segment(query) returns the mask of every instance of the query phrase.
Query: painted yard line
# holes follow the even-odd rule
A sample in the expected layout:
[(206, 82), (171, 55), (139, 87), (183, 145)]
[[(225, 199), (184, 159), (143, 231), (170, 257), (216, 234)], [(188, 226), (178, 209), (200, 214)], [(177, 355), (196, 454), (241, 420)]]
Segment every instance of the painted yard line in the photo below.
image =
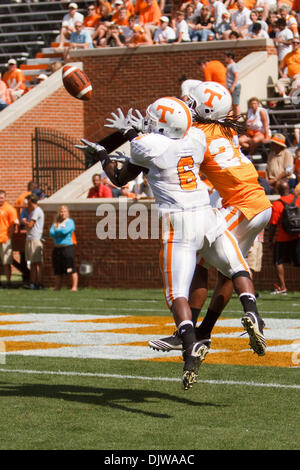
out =
[[(0, 369), (0, 372), (29, 374), (48, 375), (73, 376), (80, 377), (110, 378), (121, 379), (139, 380), (148, 381), (178, 382), (182, 380), (177, 378), (161, 377), (133, 376), (131, 375), (110, 374), (96, 373), (79, 372), (65, 371), (51, 371), (31, 370), (9, 369)], [(300, 385), (292, 384), (291, 385), (272, 383), (262, 383), (239, 381), (206, 380), (198, 380), (197, 383), (216, 385), (235, 385), (255, 387), (277, 388), (292, 389), (300, 389)]]
[[(96, 311), (101, 310), (121, 311), (119, 310), (126, 311), (130, 311), (137, 312), (135, 311), (156, 312), (161, 312), (170, 314), (167, 308), (164, 309), (136, 308), (110, 307), (73, 307), (51, 306), (28, 306), (6, 305), (0, 305), (0, 309), (19, 309), (17, 310), (27, 309), (25, 310), (34, 309), (61, 310), (77, 310), (81, 311), (83, 310)], [(34, 313), (33, 311), (29, 313)]]
[[(16, 309), (20, 310), (24, 309), (26, 310), (33, 309), (62, 310), (78, 310), (80, 311), (84, 310), (103, 311), (101, 310), (110, 311), (118, 311), (139, 312), (137, 311), (146, 312), (160, 312), (170, 315), (168, 308), (163, 309), (153, 308), (143, 308), (111, 307), (97, 307), (93, 306), (89, 307), (77, 307), (47, 306), (26, 306), (8, 305), (4, 305), (0, 304), (0, 309)], [(265, 310), (262, 314), (285, 314), (294, 315), (300, 314), (300, 312), (280, 311), (273, 311)], [(223, 312), (223, 315), (234, 313), (240, 313), (242, 317), (242, 310), (234, 310), (230, 309)]]

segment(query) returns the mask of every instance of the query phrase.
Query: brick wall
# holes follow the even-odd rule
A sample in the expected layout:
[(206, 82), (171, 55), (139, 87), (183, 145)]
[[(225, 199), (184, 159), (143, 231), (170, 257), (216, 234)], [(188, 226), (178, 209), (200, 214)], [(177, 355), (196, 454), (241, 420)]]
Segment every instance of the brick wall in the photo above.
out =
[[(122, 288), (163, 288), (159, 264), (160, 243), (158, 239), (150, 240), (150, 228), (149, 232), (149, 239), (133, 239), (100, 240), (96, 234), (96, 228), (102, 217), (96, 215), (96, 209), (91, 210), (71, 210), (71, 215), (75, 222), (76, 228), (77, 245), (76, 249), (77, 269), (81, 263), (87, 262), (93, 264), (93, 274), (87, 276), (79, 275), (79, 287), (108, 288), (117, 287)], [(266, 234), (265, 238), (262, 271), (254, 274), (255, 285), (257, 290), (271, 290), (276, 280), (275, 272), (272, 260), (272, 253), (269, 248)], [(54, 279), (51, 261), (51, 255), (53, 247), (53, 242), (48, 235), (50, 227), (54, 219), (56, 211), (46, 211), (45, 237), (44, 284), (48, 287), (54, 286)], [(287, 288), (291, 291), (299, 289), (299, 269), (286, 265), (286, 278)], [(209, 289), (214, 288), (216, 280), (216, 269), (210, 269), (209, 276)], [(116, 232), (119, 233), (119, 212), (116, 210)], [(128, 217), (129, 224), (134, 218)], [(148, 227), (150, 227), (150, 214), (148, 220)], [(70, 284), (70, 280), (66, 280), (66, 285)]]
[(43, 127), (55, 129), (67, 134), (72, 137), (77, 138), (84, 135), (84, 129), (83, 102), (73, 99), (62, 87), (50, 96), (0, 132), (1, 147), (0, 150), (0, 166), (1, 170), (0, 179), (0, 187), (7, 191), (7, 198), (10, 203), (14, 203), (20, 193), (24, 192), (28, 183), (32, 178), (32, 139), (35, 127)]

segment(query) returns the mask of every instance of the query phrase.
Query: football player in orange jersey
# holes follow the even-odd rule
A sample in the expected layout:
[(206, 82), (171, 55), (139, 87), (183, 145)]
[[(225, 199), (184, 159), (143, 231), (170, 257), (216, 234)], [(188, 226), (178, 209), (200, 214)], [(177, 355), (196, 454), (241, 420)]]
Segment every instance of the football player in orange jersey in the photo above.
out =
[[(264, 191), (257, 181), (258, 175), (254, 166), (249, 159), (242, 154), (238, 140), (238, 130), (241, 124), (229, 116), (231, 108), (231, 98), (227, 89), (217, 82), (203, 82), (190, 92), (190, 104), (194, 111), (194, 127), (200, 128), (205, 134), (207, 142), (207, 147), (203, 161), (200, 167), (201, 173), (205, 174), (222, 198), (222, 206), (221, 211), (227, 222), (227, 229), (235, 235), (245, 258), (256, 237), (267, 224), (271, 215), (271, 204)], [(210, 338), (212, 330), (219, 317), (231, 298), (233, 290), (231, 280), (218, 272), (218, 281), (205, 317), (197, 329), (197, 339), (207, 339), (207, 345), (210, 346)], [(196, 326), (201, 309), (207, 297), (208, 273), (204, 260), (199, 260), (191, 286), (189, 302), (193, 315), (193, 321)], [(266, 351), (261, 337), (264, 325), (260, 318), (256, 316), (256, 312), (252, 311), (242, 317), (242, 323), (250, 338), (250, 347), (259, 355), (263, 355)], [(155, 349), (165, 351), (181, 349), (180, 339), (176, 331), (172, 336), (149, 342), (149, 346)]]

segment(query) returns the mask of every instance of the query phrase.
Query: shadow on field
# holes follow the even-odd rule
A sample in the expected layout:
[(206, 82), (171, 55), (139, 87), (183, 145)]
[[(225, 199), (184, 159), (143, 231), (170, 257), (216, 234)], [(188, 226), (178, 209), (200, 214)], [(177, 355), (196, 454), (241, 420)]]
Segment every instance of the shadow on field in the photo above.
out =
[(65, 400), (71, 402), (75, 402), (98, 406), (107, 407), (132, 413), (136, 413), (157, 418), (171, 418), (172, 416), (168, 414), (155, 411), (148, 411), (144, 409), (132, 408), (131, 405), (142, 404), (149, 405), (149, 408), (156, 406), (162, 409), (163, 405), (162, 400), (169, 401), (179, 404), (198, 407), (204, 406), (215, 407), (219, 407), (224, 406), (213, 403), (194, 401), (186, 398), (157, 391), (123, 389), (88, 387), (69, 385), (49, 385), (41, 384), (15, 385), (7, 384), (0, 384), (0, 397), (28, 397)]

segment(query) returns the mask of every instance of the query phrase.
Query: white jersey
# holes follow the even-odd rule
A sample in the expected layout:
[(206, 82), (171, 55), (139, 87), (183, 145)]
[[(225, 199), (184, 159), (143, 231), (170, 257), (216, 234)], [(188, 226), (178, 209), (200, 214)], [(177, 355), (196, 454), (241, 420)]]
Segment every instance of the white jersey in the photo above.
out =
[(200, 165), (203, 159), (206, 148), (206, 142), (204, 134), (201, 130), (196, 129), (198, 137), (197, 142), (189, 135), (182, 139), (171, 139), (163, 135), (157, 134), (145, 134), (138, 137), (131, 141), (131, 162), (148, 169), (147, 178), (150, 185), (160, 212), (166, 211), (173, 212), (199, 208), (204, 206), (209, 205), (209, 196), (206, 185), (202, 182), (199, 176)]

